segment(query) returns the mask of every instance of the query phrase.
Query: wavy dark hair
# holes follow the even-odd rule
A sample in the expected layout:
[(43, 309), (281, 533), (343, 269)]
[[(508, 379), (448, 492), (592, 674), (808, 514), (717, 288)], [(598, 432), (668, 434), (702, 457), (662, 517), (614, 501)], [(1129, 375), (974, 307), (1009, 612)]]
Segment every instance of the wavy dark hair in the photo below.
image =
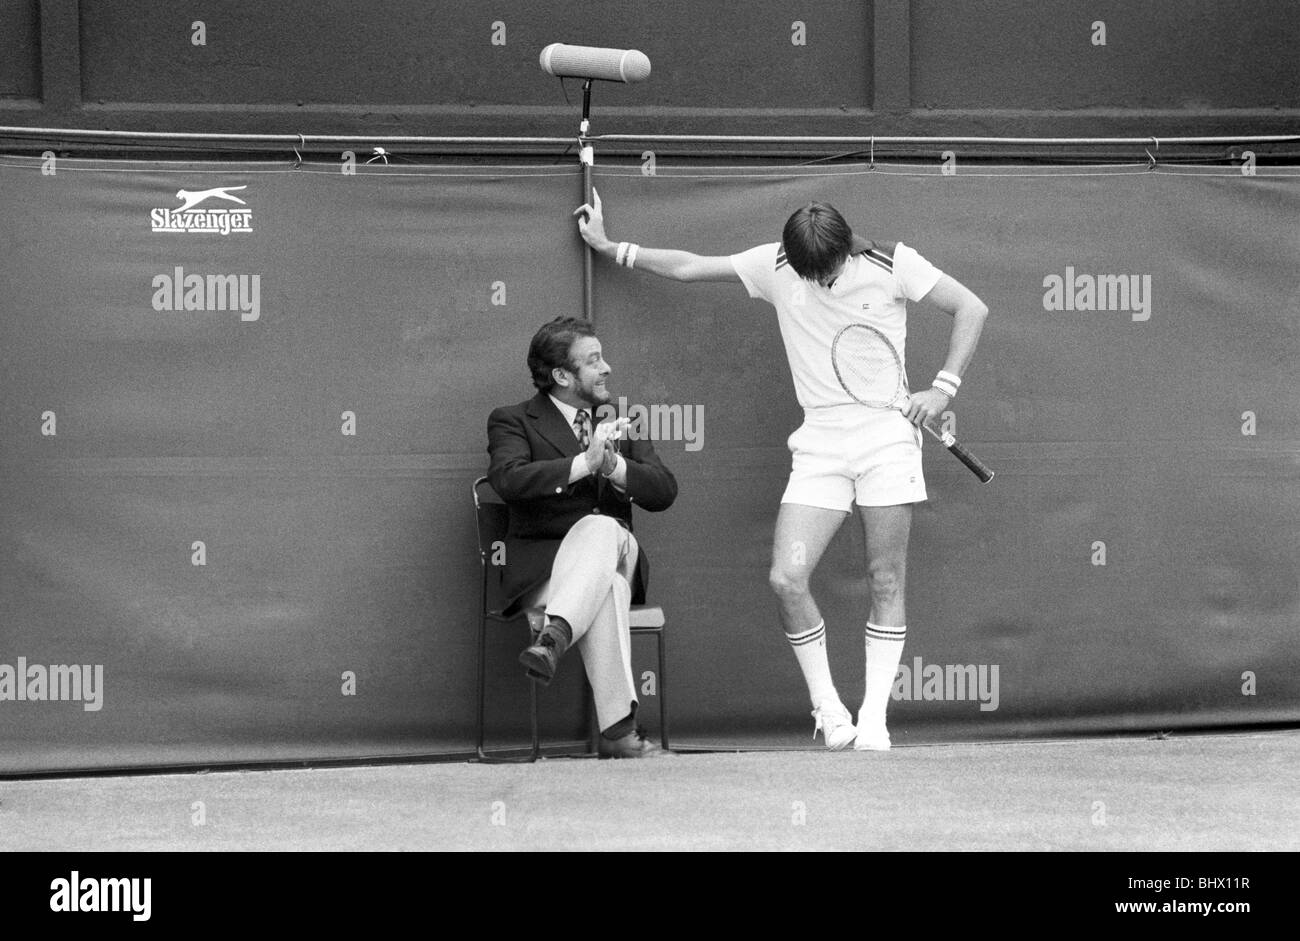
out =
[(527, 360), (533, 384), (539, 391), (548, 392), (555, 386), (552, 370), (561, 367), (577, 372), (575, 365), (571, 363), (569, 354), (571, 346), (578, 338), (595, 336), (594, 328), (590, 321), (573, 317), (558, 317), (540, 327), (530, 343)]
[(784, 225), (782, 242), (786, 257), (793, 270), (803, 279), (817, 281), (829, 278), (850, 253), (853, 232), (843, 217), (834, 207), (824, 203), (812, 202), (792, 214)]

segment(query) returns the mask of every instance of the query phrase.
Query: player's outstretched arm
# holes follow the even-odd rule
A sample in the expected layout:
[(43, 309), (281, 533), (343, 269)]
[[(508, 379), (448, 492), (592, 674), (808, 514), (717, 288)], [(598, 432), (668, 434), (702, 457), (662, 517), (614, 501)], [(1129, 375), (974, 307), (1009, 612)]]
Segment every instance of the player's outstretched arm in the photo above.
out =
[[(652, 248), (637, 245), (632, 266), (660, 276), (683, 282), (704, 281), (741, 281), (728, 256), (704, 256), (679, 250)], [(613, 261), (628, 264), (629, 247), (625, 247), (622, 258), (618, 258), (620, 244), (609, 239), (605, 232), (602, 205), (599, 195), (593, 189), (593, 202), (579, 207), (574, 213), (578, 220), (579, 233), (595, 252)]]

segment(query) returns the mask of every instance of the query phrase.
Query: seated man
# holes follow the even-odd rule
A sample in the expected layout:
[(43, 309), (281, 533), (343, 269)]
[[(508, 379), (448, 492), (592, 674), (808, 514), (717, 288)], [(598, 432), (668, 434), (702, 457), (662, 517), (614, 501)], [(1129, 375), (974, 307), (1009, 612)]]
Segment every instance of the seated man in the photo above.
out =
[(527, 362), (537, 394), (524, 402), (492, 411), (488, 424), (491, 485), (510, 508), (503, 579), (507, 615), (528, 607), (545, 607), (543, 632), (519, 656), (529, 675), (547, 685), (569, 645), (579, 649), (592, 690), (601, 734), (601, 757), (638, 758), (665, 754), (636, 725), (637, 696), (631, 668), (629, 605), (644, 602), (649, 565), (631, 530), (633, 503), (649, 511), (667, 510), (677, 495), (677, 485), (648, 440), (629, 440), (619, 433), (626, 424), (599, 407), (612, 399), (606, 384), (611, 371), (589, 321), (561, 317), (542, 326), (531, 342)]

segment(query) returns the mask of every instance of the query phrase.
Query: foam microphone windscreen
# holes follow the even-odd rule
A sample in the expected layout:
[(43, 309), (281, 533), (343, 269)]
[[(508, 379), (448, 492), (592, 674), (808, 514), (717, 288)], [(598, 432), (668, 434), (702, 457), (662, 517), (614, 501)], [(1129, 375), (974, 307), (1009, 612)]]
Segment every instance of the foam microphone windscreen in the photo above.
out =
[(549, 74), (559, 77), (573, 77), (597, 79), (627, 83), (641, 81), (649, 76), (651, 69), (650, 59), (640, 51), (570, 45), (554, 43), (544, 48), (540, 55), (540, 67)]

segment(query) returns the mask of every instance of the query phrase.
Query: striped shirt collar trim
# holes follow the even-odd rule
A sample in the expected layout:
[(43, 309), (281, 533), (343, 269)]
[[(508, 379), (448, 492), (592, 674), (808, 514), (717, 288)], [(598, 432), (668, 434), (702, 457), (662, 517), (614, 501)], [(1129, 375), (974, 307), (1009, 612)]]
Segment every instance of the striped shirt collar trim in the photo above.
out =
[[(874, 246), (875, 245), (854, 235), (851, 245), (851, 255), (861, 255), (869, 261), (888, 272), (893, 273), (893, 261), (892, 257)], [(775, 262), (775, 270), (779, 270), (788, 264), (788, 258), (783, 245), (778, 244)]]

